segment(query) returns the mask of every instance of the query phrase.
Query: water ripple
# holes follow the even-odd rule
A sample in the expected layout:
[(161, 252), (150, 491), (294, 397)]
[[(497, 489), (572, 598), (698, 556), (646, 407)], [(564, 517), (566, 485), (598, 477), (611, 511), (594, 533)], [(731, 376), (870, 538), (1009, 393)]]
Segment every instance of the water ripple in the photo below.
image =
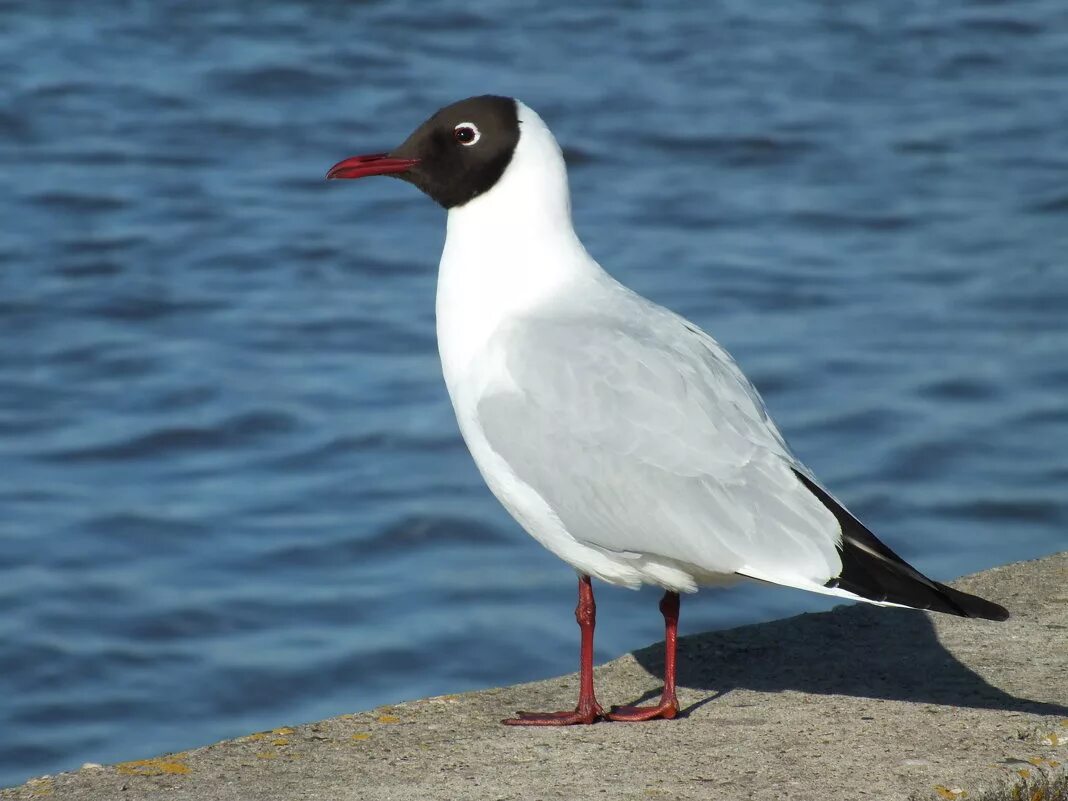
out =
[(260, 444), (277, 435), (290, 433), (298, 429), (298, 421), (292, 414), (263, 410), (236, 415), (209, 426), (169, 427), (114, 442), (81, 447), (76, 449), (40, 454), (40, 459), (67, 463), (140, 459), (165, 459), (184, 452), (225, 451)]

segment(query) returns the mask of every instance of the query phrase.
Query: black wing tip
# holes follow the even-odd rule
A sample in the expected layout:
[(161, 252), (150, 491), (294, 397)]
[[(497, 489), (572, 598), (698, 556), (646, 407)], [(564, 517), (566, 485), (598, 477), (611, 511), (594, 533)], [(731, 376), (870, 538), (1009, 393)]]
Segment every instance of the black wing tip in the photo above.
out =
[(999, 621), (1007, 620), (1010, 616), (1009, 611), (1004, 607), (996, 603), (983, 598), (960, 591), (935, 581), (935, 586), (956, 606), (961, 609), (962, 615), (966, 617)]
[(1002, 621), (1008, 619), (1009, 613), (1005, 608), (993, 602), (952, 588), (927, 578), (894, 552), (812, 480), (795, 469), (795, 475), (838, 520), (842, 533), (842, 541), (839, 547), (843, 567), (840, 575), (827, 582), (827, 586), (839, 587), (871, 601), (891, 603), (966, 617)]

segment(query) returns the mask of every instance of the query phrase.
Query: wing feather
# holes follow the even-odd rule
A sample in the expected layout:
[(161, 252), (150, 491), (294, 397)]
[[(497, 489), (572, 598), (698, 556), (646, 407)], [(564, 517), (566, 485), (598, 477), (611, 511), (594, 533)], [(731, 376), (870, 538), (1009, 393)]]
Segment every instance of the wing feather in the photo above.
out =
[(631, 553), (681, 563), (706, 573), (735, 573), (750, 567), (762, 573), (822, 582), (840, 572), (840, 529), (834, 517), (801, 483), (792, 470), (803, 469), (768, 416), (760, 397), (722, 346), (675, 315), (650, 304), (637, 314), (605, 320), (586, 314), (560, 318), (519, 320), (497, 334), (492, 344), (509, 377), (487, 388), (477, 405), (477, 417), (489, 444), (522, 480), (542, 496), (576, 540), (616, 554)]

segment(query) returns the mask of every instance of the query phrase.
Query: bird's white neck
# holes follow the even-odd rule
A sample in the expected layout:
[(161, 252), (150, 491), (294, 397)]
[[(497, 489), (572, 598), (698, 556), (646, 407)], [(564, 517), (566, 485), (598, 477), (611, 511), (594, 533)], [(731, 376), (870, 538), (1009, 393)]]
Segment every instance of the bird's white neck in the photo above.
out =
[(448, 213), (447, 235), (439, 269), (437, 300), (437, 326), (440, 355), (451, 393), (457, 375), (466, 370), (493, 333), (504, 322), (537, 308), (576, 281), (588, 280), (601, 274), (601, 268), (585, 251), (572, 226), (566, 169), (560, 148), (546, 126), (532, 110), (519, 103), (520, 139), (509, 165), (492, 189)]

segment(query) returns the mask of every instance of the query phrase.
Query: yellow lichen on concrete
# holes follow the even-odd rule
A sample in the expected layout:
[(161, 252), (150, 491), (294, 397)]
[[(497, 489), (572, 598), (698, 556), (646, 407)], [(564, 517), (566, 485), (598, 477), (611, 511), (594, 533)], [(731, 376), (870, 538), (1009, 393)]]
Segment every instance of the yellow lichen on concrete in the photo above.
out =
[(937, 785), (933, 788), (939, 796), (947, 801), (955, 801), (959, 799), (964, 799), (968, 797), (967, 792), (959, 787), (949, 788), (942, 785)]
[(1027, 762), (1037, 767), (1043, 767), (1054, 768), (1059, 767), (1061, 763), (1058, 761), (1039, 756), (1028, 758)]
[(273, 739), (272, 744), (276, 746), (284, 746), (289, 744), (289, 740), (286, 738), (278, 738), (274, 740)]
[(356, 733), (351, 735), (351, 739), (355, 741), (365, 741), (371, 738), (371, 733)]
[(144, 776), (177, 775), (182, 775), (190, 773), (190, 768), (175, 756), (163, 757), (121, 763), (115, 767), (117, 772), (123, 775)]
[(263, 752), (259, 752), (255, 755), (258, 759), (269, 760), (277, 759), (279, 756), (278, 752), (265, 751)]
[(377, 722), (381, 724), (394, 724), (400, 722), (400, 718), (393, 715), (384, 714), (377, 717)]
[(293, 734), (295, 730), (290, 727), (280, 727), (272, 730), (272, 733), (278, 735), (289, 735)]
[(30, 792), (31, 796), (36, 797), (46, 797), (54, 795), (54, 786), (52, 778), (34, 778), (27, 781), (26, 785)]

